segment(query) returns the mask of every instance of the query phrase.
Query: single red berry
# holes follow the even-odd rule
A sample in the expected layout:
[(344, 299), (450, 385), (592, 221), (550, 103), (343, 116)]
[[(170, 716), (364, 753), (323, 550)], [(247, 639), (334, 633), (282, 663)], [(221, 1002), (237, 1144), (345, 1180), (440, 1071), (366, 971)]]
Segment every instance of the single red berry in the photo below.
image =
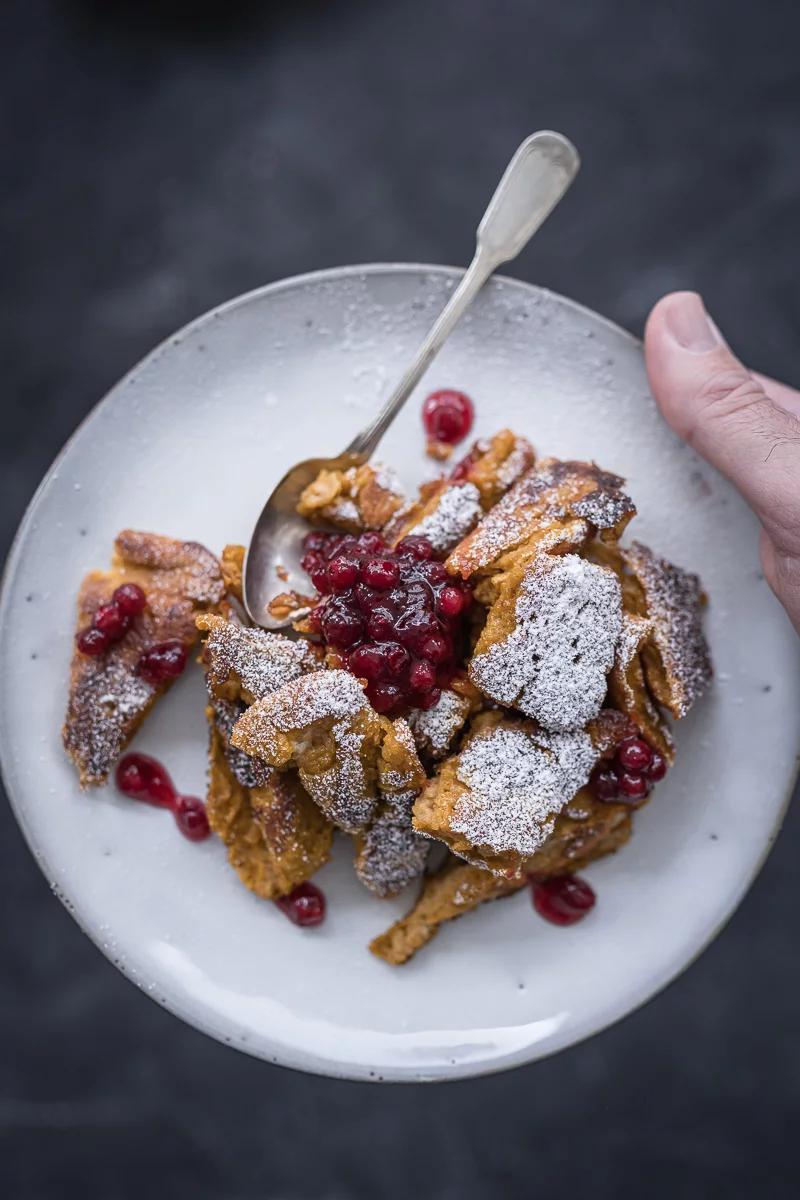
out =
[(566, 875), (532, 882), (532, 897), (534, 906), (539, 915), (554, 924), (561, 926), (569, 926), (582, 919), (594, 907), (596, 900), (595, 893), (588, 883), (576, 876)]
[(618, 787), (622, 798), (627, 801), (637, 801), (642, 800), (647, 796), (649, 789), (647, 780), (640, 774), (629, 771), (622, 771), (618, 777)]
[(287, 896), (279, 898), (276, 903), (279, 908), (294, 924), (304, 927), (319, 926), (325, 919), (326, 903), (324, 895), (321, 890), (312, 883), (306, 882), (300, 884)]
[(447, 638), (440, 634), (435, 634), (426, 640), (422, 646), (421, 651), (422, 657), (432, 664), (439, 664), (449, 657), (451, 649), (450, 644)]
[(608, 768), (597, 767), (592, 774), (590, 781), (590, 787), (595, 798), (600, 802), (611, 802), (617, 799), (619, 792), (619, 784), (617, 776), (614, 771)]
[(472, 401), (464, 393), (447, 389), (443, 389), (428, 396), (423, 405), (423, 421), (428, 436), (433, 440), (450, 444), (454, 444), (466, 437), (472, 426), (474, 415), (474, 407)]
[(664, 778), (667, 768), (664, 758), (657, 752), (653, 751), (651, 761), (645, 772), (646, 778), (652, 782), (657, 782)]
[(316, 565), (308, 572), (312, 583), (317, 592), (321, 595), (329, 595), (332, 590), (327, 566), (323, 564)]
[(185, 669), (188, 659), (188, 650), (184, 642), (179, 639), (170, 639), (150, 647), (140, 658), (137, 664), (136, 671), (144, 680), (154, 686), (158, 686), (170, 679), (180, 676)]
[(114, 591), (112, 600), (126, 617), (133, 619), (144, 611), (147, 602), (145, 593), (141, 587), (133, 583), (128, 583), (120, 586)]
[(373, 555), (377, 555), (384, 551), (386, 547), (385, 539), (379, 534), (371, 531), (359, 535), (355, 542), (355, 547), (360, 551), (366, 554)]
[(359, 580), (359, 568), (357, 563), (342, 555), (337, 555), (328, 566), (328, 577), (334, 591), (344, 591), (351, 587)]
[(391, 588), (398, 582), (400, 575), (400, 569), (398, 563), (389, 559), (370, 559), (362, 566), (361, 575), (364, 583), (373, 588), (384, 590)]
[(373, 709), (379, 713), (385, 713), (396, 707), (402, 699), (402, 693), (399, 687), (388, 683), (378, 683), (369, 687), (367, 691), (368, 698)]
[(367, 626), (370, 637), (379, 642), (388, 641), (394, 639), (394, 618), (386, 609), (376, 609), (370, 616), (368, 620)]
[(112, 640), (109, 636), (91, 624), (77, 635), (76, 644), (78, 651), (85, 655), (94, 657), (104, 653)]
[(397, 676), (403, 673), (408, 664), (410, 657), (408, 652), (401, 644), (394, 642), (388, 642), (383, 644), (383, 654), (386, 665), (390, 674)]
[(117, 765), (115, 776), (116, 785), (121, 791), (135, 799), (161, 807), (172, 807), (178, 798), (168, 772), (155, 758), (139, 753), (132, 753), (123, 757)]
[(408, 535), (401, 540), (397, 545), (396, 552), (402, 556), (407, 556), (418, 561), (427, 561), (433, 556), (433, 549), (429, 540), (423, 536), (417, 535)]
[(416, 701), (417, 706), (424, 711), (431, 709), (438, 703), (441, 697), (441, 690), (437, 687), (430, 690), (419, 697)]
[(95, 626), (111, 640), (116, 640), (128, 629), (129, 621), (117, 604), (112, 602), (98, 607), (95, 612), (93, 622)]
[(421, 648), (430, 637), (440, 632), (440, 627), (433, 613), (425, 609), (411, 609), (403, 613), (394, 624), (395, 637), (416, 652), (420, 652)]
[(643, 771), (650, 765), (652, 758), (652, 752), (650, 747), (642, 738), (628, 738), (621, 744), (617, 753), (617, 761), (627, 771), (639, 772)]
[(321, 567), (325, 567), (325, 559), (321, 552), (317, 551), (310, 551), (305, 554), (301, 560), (302, 569), (309, 575), (315, 570)]
[(199, 842), (210, 836), (211, 830), (204, 803), (196, 796), (177, 796), (173, 809), (176, 824), (181, 833), (189, 840)]
[(435, 686), (436, 680), (436, 673), (431, 663), (421, 660), (414, 663), (410, 669), (408, 678), (410, 688), (416, 692), (428, 692)]
[(349, 670), (357, 676), (369, 680), (377, 680), (384, 674), (385, 666), (385, 660), (381, 647), (361, 644), (350, 655), (348, 661)]
[(327, 605), (322, 620), (322, 631), (327, 643), (335, 649), (347, 650), (360, 640), (364, 630), (363, 621), (356, 613), (342, 607), (335, 607), (333, 603)]
[(325, 605), (319, 605), (311, 609), (306, 619), (309, 632), (317, 634), (321, 631), (321, 623), (325, 610)]
[(434, 587), (443, 584), (448, 578), (447, 571), (443, 563), (436, 561), (429, 561), (418, 566), (418, 574)]
[(461, 590), (454, 586), (444, 586), (438, 594), (437, 599), (437, 608), (440, 615), (448, 619), (456, 617), (461, 613), (464, 608), (464, 597)]

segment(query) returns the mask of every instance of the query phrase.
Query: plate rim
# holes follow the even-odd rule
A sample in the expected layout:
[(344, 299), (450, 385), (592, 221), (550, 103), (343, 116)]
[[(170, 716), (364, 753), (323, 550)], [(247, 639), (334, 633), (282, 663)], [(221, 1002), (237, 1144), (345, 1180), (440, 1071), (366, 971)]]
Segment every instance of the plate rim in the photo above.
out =
[[(689, 969), (729, 923), (760, 873), (782, 827), (800, 775), (800, 759), (796, 750), (790, 781), (760, 853), (749, 874), (743, 878), (727, 910), (691, 954), (676, 967), (672, 964), (647, 985), (623, 1011), (601, 1017), (582, 1031), (563, 1036), (557, 1030), (546, 1043), (532, 1042), (521, 1050), (483, 1062), (436, 1063), (426, 1071), (394, 1063), (374, 1072), (359, 1063), (346, 1063), (276, 1043), (277, 1054), (269, 1055), (250, 1043), (226, 1035), (178, 1002), (145, 989), (127, 958), (117, 959), (67, 890), (52, 881), (55, 876), (47, 856), (38, 847), (24, 813), (24, 803), (10, 782), (4, 698), (0, 693), (0, 773), (11, 810), (32, 855), (52, 891), (81, 930), (119, 972), (149, 998), (176, 1018), (215, 1040), (265, 1062), (329, 1078), (367, 1082), (450, 1082), (497, 1074), (545, 1059), (607, 1030), (654, 999)], [(201, 313), (164, 338), (118, 378), (83, 417), (49, 465), (26, 506), (9, 549), (0, 579), (0, 632), (4, 628), (11, 601), (13, 578), (20, 561), (23, 545), (41, 497), (74, 442), (87, 426), (133, 376), (197, 329), (236, 308), (272, 294), (317, 283), (370, 275), (432, 274), (456, 280), (463, 276), (465, 268), (412, 262), (375, 262), (330, 267), (288, 276), (238, 294)], [(491, 280), (551, 298), (564, 307), (579, 313), (635, 346), (642, 346), (641, 340), (609, 318), (583, 304), (543, 286), (498, 273)]]

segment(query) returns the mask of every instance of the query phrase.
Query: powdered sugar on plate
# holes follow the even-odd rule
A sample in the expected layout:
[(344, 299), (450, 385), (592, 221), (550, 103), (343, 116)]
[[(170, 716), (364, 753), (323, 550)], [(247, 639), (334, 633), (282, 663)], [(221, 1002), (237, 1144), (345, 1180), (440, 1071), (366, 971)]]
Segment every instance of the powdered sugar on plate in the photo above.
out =
[(474, 846), (487, 846), (497, 853), (512, 851), (526, 857), (534, 853), (552, 832), (556, 816), (588, 780), (598, 755), (588, 734), (581, 730), (568, 733), (531, 733), (523, 728), (501, 725), (471, 739), (458, 758), (457, 777), (469, 790), (457, 800), (450, 822), (452, 830), (464, 835)]
[(614, 573), (572, 554), (558, 556), (541, 555), (523, 577), (515, 608), (516, 627), (509, 635), (473, 657), (469, 670), (470, 679), (479, 689), (499, 703), (515, 706), (546, 728), (558, 731), (579, 729), (600, 710), (606, 694), (606, 678), (613, 665), (615, 648), (622, 629), (621, 588)]

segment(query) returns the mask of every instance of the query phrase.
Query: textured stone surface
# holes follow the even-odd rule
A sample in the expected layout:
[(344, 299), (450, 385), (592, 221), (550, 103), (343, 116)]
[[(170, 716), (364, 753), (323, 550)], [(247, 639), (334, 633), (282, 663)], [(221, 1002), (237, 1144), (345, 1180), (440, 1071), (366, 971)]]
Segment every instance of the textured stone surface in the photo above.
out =
[[(797, 7), (781, 0), (603, 0), (335, 0), (270, 4), (8, 0), (0, 12), (0, 280), (3, 439), (0, 443), (0, 535), (5, 549), (34, 487), (67, 436), (103, 392), (157, 341), (214, 303), (271, 279), (326, 265), (373, 260), (467, 261), (476, 220), (510, 151), (533, 127), (563, 128), (583, 152), (583, 178), (515, 267), (515, 273), (569, 294), (640, 332), (649, 305), (668, 288), (696, 285), (739, 353), (763, 370), (797, 382), (800, 86)], [(800, 1188), (800, 1145), (787, 1131), (800, 1103), (798, 812), (747, 901), (712, 949), (664, 995), (615, 1028), (557, 1058), (505, 1076), (433, 1088), (373, 1088), (305, 1077), (247, 1060), (179, 1024), (116, 973), (51, 896), (4, 805), (0, 810), (0, 1023), (0, 1194), (16, 1200), (165, 1197), (175, 1200), (462, 1200), (589, 1195), (595, 1200), (788, 1199)]]

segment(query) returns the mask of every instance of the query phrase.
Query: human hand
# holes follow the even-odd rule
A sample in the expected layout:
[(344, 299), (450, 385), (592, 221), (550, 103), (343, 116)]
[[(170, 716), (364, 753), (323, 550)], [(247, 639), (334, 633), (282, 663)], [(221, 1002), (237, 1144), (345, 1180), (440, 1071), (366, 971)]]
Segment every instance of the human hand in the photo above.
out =
[(651, 388), (662, 413), (672, 428), (705, 459), (727, 477), (751, 507), (761, 523), (761, 561), (766, 578), (800, 634), (800, 392), (749, 371), (732, 353), (695, 292), (677, 292), (661, 299), (650, 314), (645, 333), (645, 357)]

